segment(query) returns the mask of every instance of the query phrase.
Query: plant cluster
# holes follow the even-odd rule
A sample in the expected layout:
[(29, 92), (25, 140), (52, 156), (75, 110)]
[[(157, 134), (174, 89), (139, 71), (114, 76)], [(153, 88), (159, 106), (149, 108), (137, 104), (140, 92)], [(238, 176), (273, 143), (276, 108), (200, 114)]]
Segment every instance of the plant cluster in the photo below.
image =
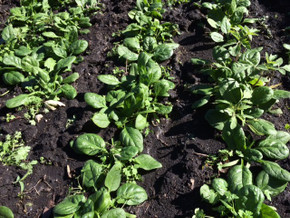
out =
[[(246, 217), (279, 217), (274, 208), (264, 204), (265, 197), (269, 200), (283, 191), (290, 180), (290, 173), (281, 167), (274, 161), (286, 159), (289, 155), (289, 150), (286, 144), (290, 139), (289, 132), (277, 131), (274, 124), (262, 118), (264, 113), (279, 114), (283, 113), (280, 108), (273, 109), (275, 105), (281, 98), (290, 98), (290, 92), (277, 89), (280, 84), (270, 84), (273, 73), (278, 72), (284, 75), (290, 71), (290, 65), (283, 65), (283, 59), (271, 54), (265, 53), (265, 61), (262, 62), (261, 54), (262, 48), (251, 48), (252, 36), (256, 36), (259, 30), (248, 27), (246, 24), (255, 22), (256, 19), (243, 17), (248, 14), (249, 0), (217, 0), (213, 3), (204, 2), (199, 5), (208, 10), (207, 21), (215, 30), (209, 34), (212, 40), (220, 44), (213, 48), (213, 62), (196, 58), (192, 59), (193, 64), (202, 66), (201, 72), (209, 76), (210, 83), (192, 86), (191, 91), (195, 94), (205, 96), (192, 104), (195, 109), (210, 103), (214, 107), (206, 112), (205, 119), (215, 128), (221, 131), (221, 136), (226, 143), (228, 150), (234, 151), (237, 160), (232, 161), (228, 166), (236, 165), (229, 170), (227, 181), (218, 177), (212, 181), (212, 188), (205, 184), (200, 188), (201, 197), (211, 204), (216, 205), (216, 209), (221, 216)], [(259, 165), (263, 168), (256, 177), (256, 182), (252, 181), (255, 174), (250, 170), (253, 165)]]
[[(5, 103), (8, 108), (15, 108), (20, 106), (33, 105), (39, 105), (48, 100), (60, 101), (60, 95), (72, 100), (78, 93), (71, 84), (78, 79), (79, 75), (77, 72), (68, 74), (71, 70), (72, 65), (81, 62), (83, 58), (79, 55), (83, 53), (88, 47), (88, 42), (84, 40), (79, 40), (79, 34), (90, 32), (87, 28), (91, 26), (88, 15), (90, 11), (99, 9), (97, 0), (74, 1), (70, 0), (64, 1), (52, 1), (44, 0), (40, 1), (32, 0), (22, 0), (19, 7), (11, 8), (7, 26), (2, 30), (2, 38), (0, 42), (0, 72), (3, 81), (6, 85), (11, 86), (20, 85), (25, 92), (9, 100)], [(47, 104), (53, 108), (53, 103), (48, 101)], [(61, 11), (67, 6), (68, 11)], [(58, 9), (58, 13), (54, 12)]]
[(25, 146), (25, 144), (23, 140), (22, 141), (22, 136), (21, 132), (16, 131), (13, 135), (6, 135), (5, 140), (1, 141), (0, 142), (0, 161), (3, 165), (16, 166), (20, 168), (21, 169), (26, 171), (25, 175), (22, 177), (18, 176), (15, 182), (15, 183), (19, 183), (21, 189), (21, 193), (23, 192), (24, 188), (24, 184), (23, 182), (27, 176), (31, 175), (33, 172), (33, 166), (38, 163), (37, 160), (28, 161), (27, 159), (31, 148), (30, 146)]
[(54, 217), (136, 217), (125, 212), (123, 205), (139, 205), (147, 199), (147, 192), (135, 182), (141, 178), (137, 170), (153, 170), (163, 166), (148, 154), (141, 154), (144, 148), (142, 131), (149, 127), (150, 113), (154, 119), (159, 115), (168, 115), (173, 107), (162, 98), (169, 96), (169, 91), (175, 87), (173, 82), (168, 79), (168, 73), (158, 63), (169, 59), (178, 45), (172, 42), (172, 36), (177, 33), (177, 27), (168, 22), (162, 23), (163, 3), (159, 0), (137, 0), (135, 9), (129, 12), (129, 17), (134, 21), (124, 30), (119, 33), (123, 40), (116, 46), (111, 54), (116, 55), (121, 62), (126, 63), (126, 70), (122, 71), (117, 68), (111, 74), (99, 75), (98, 79), (109, 87), (106, 95), (100, 95), (96, 93), (86, 93), (84, 98), (87, 104), (98, 111), (93, 115), (92, 120), (98, 128), (106, 128), (113, 123), (121, 130), (118, 140), (111, 139), (111, 143), (106, 143), (99, 135), (91, 133), (84, 133), (71, 143), (72, 149), (79, 154), (90, 156), (92, 159), (87, 161), (81, 171), (81, 188), (89, 193), (89, 198), (83, 194), (73, 195), (68, 197), (54, 208)]

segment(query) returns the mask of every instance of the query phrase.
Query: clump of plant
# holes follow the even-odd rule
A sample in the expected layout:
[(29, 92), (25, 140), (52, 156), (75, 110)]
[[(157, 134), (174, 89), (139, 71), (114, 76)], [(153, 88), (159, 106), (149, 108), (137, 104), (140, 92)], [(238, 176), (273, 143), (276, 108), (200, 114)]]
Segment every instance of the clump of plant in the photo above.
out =
[(21, 132), (16, 131), (13, 135), (6, 135), (5, 140), (1, 141), (0, 142), (0, 162), (4, 165), (15, 166), (20, 168), (21, 169), (26, 171), (25, 175), (17, 178), (16, 182), (20, 183), (21, 188), (22, 192), (24, 188), (24, 185), (22, 181), (26, 179), (25, 178), (33, 173), (33, 166), (38, 163), (37, 162), (36, 160), (28, 161), (27, 159), (31, 148), (30, 146), (26, 146), (22, 138), (22, 136)]
[[(72, 64), (76, 64), (82, 61), (81, 54), (87, 49), (88, 45), (87, 41), (78, 39), (79, 34), (90, 32), (87, 28), (91, 26), (89, 17), (87, 16), (88, 11), (98, 9), (97, 5), (97, 1), (75, 1), (77, 7), (68, 6), (68, 11), (56, 13), (52, 12), (60, 5), (53, 4), (47, 0), (41, 1), (20, 1), (20, 7), (11, 8), (11, 14), (8, 20), (7, 26), (3, 29), (0, 47), (0, 74), (4, 83), (9, 86), (13, 86), (18, 85), (22, 87), (24, 93), (8, 100), (5, 105), (9, 108), (14, 108), (22, 106), (41, 104), (48, 100), (60, 101), (60, 95), (72, 100), (78, 93), (71, 84), (78, 79), (79, 75), (77, 72), (68, 74), (71, 70)], [(60, 4), (74, 3), (71, 1), (66, 1)]]

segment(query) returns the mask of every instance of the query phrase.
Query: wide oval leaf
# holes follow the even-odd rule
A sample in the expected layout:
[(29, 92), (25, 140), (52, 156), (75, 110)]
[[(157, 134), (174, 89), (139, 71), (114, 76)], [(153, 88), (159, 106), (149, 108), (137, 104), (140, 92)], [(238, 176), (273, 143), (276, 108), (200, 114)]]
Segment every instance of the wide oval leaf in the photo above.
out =
[(23, 74), (19, 72), (15, 71), (9, 71), (11, 72), (4, 73), (3, 76), (3, 81), (8, 85), (15, 85), (20, 83), (24, 81), (25, 78)]
[(256, 149), (257, 149), (263, 153), (263, 155), (269, 158), (276, 159), (280, 160), (285, 159), (289, 156), (289, 150), (287, 146), (281, 142), (279, 141), (268, 139), (261, 141)]
[(87, 104), (92, 107), (97, 109), (106, 107), (106, 101), (104, 96), (99, 95), (95, 93), (85, 93), (84, 98)]
[(290, 181), (290, 173), (286, 170), (280, 167), (280, 165), (274, 162), (264, 160), (259, 162), (262, 164), (263, 168), (267, 174), (268, 173), (270, 176), (274, 176), (273, 177), (283, 181), (288, 182)]
[(270, 87), (264, 86), (260, 86), (262, 87), (255, 88), (252, 95), (252, 100), (253, 104), (258, 105), (263, 104), (269, 101), (273, 98), (274, 94), (274, 92)]
[(228, 174), (228, 179), (227, 179), (229, 186), (229, 190), (232, 192), (236, 193), (243, 187), (247, 185), (251, 185), (252, 183), (252, 174), (250, 170), (246, 167), (241, 165), (237, 165), (237, 166), (232, 167)]
[(100, 164), (92, 160), (88, 160), (83, 167), (81, 171), (82, 181), (82, 185), (86, 187), (87, 188), (95, 188), (96, 191), (97, 189), (98, 182), (99, 184), (103, 178), (102, 175), (104, 171), (104, 167)]
[(143, 151), (143, 137), (140, 131), (134, 128), (130, 127), (125, 127), (122, 131), (120, 135), (120, 139), (121, 143), (125, 146), (133, 146), (138, 148), (140, 153), (141, 152)]
[(0, 206), (0, 217), (3, 218), (14, 218), (14, 215), (10, 208), (4, 206)]
[(99, 75), (98, 78), (100, 81), (108, 85), (116, 85), (120, 84), (120, 82), (117, 77), (116, 77), (112, 75)]
[(102, 218), (126, 218), (126, 212), (121, 208), (114, 208), (116, 209), (112, 209), (108, 211), (107, 211), (104, 213), (103, 214), (101, 217)]
[(103, 128), (107, 128), (109, 126), (110, 122), (109, 118), (108, 120), (108, 115), (104, 113), (100, 112), (97, 112), (97, 114), (96, 112), (92, 118), (92, 120), (98, 127)]
[(142, 203), (147, 200), (148, 197), (146, 191), (141, 187), (135, 184), (131, 183), (127, 183), (125, 184), (124, 184), (118, 189), (117, 194), (117, 201), (119, 204), (134, 205), (138, 205)]
[(78, 137), (75, 141), (73, 145), (73, 148), (77, 153), (84, 154), (91, 156), (95, 155), (101, 152), (105, 147), (105, 141), (98, 135), (90, 133), (86, 133)]

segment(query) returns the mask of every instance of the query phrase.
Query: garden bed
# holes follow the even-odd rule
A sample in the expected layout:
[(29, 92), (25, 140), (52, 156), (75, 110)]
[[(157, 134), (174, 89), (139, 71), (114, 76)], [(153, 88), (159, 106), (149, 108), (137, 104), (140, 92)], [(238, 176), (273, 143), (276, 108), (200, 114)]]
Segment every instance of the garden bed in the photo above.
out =
[[(24, 180), (25, 188), (24, 193), (20, 195), (20, 186), (13, 183), (18, 175), (23, 175), (25, 172), (14, 167), (0, 165), (0, 204), (9, 207), (14, 213), (16, 217), (51, 217), (52, 208), (66, 197), (70, 193), (74, 192), (73, 187), (78, 187), (74, 176), (78, 176), (86, 158), (79, 155), (75, 155), (68, 143), (83, 133), (97, 133), (107, 141), (111, 139), (118, 130), (114, 127), (103, 129), (97, 132), (91, 119), (93, 112), (83, 99), (86, 92), (106, 93), (106, 88), (103, 83), (97, 80), (97, 75), (113, 72), (114, 66), (113, 60), (107, 57), (107, 53), (112, 49), (116, 40), (112, 34), (125, 28), (130, 22), (127, 14), (135, 5), (135, 1), (115, 1), (103, 0), (104, 9), (91, 18), (92, 26), (89, 34), (80, 36), (89, 42), (89, 48), (84, 55), (84, 61), (72, 69), (80, 74), (80, 78), (73, 84), (79, 95), (73, 100), (61, 99), (66, 106), (48, 113), (33, 127), (24, 116), (25, 110), (11, 110), (5, 107), (6, 100), (21, 92), (20, 88), (9, 89), (1, 86), (0, 93), (11, 92), (0, 98), (0, 116), (2, 140), (6, 134), (12, 134), (16, 131), (21, 131), (25, 143), (33, 148), (28, 159), (38, 160), (38, 164), (34, 166), (33, 174)], [(173, 104), (173, 110), (168, 119), (161, 118), (159, 123), (151, 125), (149, 134), (144, 140), (144, 153), (149, 154), (163, 164), (163, 168), (144, 174), (143, 179), (138, 184), (145, 188), (148, 194), (148, 200), (139, 206), (126, 208), (128, 212), (132, 212), (139, 217), (192, 217), (196, 208), (203, 208), (209, 215), (211, 206), (201, 201), (199, 189), (203, 184), (210, 182), (213, 177), (219, 174), (218, 170), (205, 162), (209, 155), (214, 155), (220, 150), (225, 148), (225, 143), (220, 139), (218, 131), (214, 130), (204, 118), (205, 109), (197, 110), (192, 110), (192, 103), (198, 98), (186, 90), (185, 85), (190, 84), (198, 84), (206, 79), (195, 75), (197, 69), (190, 62), (192, 57), (207, 59), (212, 59), (212, 49), (215, 45), (207, 34), (208, 29), (204, 27), (205, 21), (201, 11), (191, 3), (187, 3), (168, 8), (163, 20), (179, 24), (180, 34), (173, 39), (181, 45), (166, 65), (171, 67), (171, 74), (177, 87), (170, 93), (169, 101)], [(250, 9), (250, 17), (257, 17), (269, 16), (265, 23), (268, 27), (257, 26), (261, 31), (259, 36), (254, 37), (253, 43), (254, 47), (262, 46), (269, 53), (278, 54), (287, 60), (282, 44), (289, 43), (289, 38), (284, 30), (290, 24), (290, 4), (285, 1), (263, 1), (253, 0)], [(290, 216), (290, 191), (289, 184), (285, 191), (267, 203), (275, 207), (282, 218)], [(269, 120), (275, 124), (277, 130), (285, 130), (285, 125), (290, 123), (289, 100), (281, 100), (278, 106), (283, 110), (283, 114), (278, 116), (271, 116), (265, 115), (265, 119)], [(0, 8), (1, 29), (10, 9), (18, 2), (2, 1)], [(289, 90), (290, 84), (289, 76), (274, 75), (271, 81), (272, 84), (282, 83), (282, 89)], [(285, 169), (290, 170), (290, 157), (278, 163)], [(5, 122), (8, 113), (13, 114), (16, 118), (9, 122)], [(268, 36), (268, 29), (273, 37)]]

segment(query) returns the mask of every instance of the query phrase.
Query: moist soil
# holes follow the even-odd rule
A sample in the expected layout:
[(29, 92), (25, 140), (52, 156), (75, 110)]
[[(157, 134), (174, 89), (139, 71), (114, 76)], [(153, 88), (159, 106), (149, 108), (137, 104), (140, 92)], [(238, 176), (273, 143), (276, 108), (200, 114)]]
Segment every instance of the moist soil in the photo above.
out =
[[(19, 185), (13, 183), (18, 175), (23, 176), (25, 171), (9, 166), (0, 165), (0, 205), (4, 205), (12, 209), (16, 217), (52, 217), (52, 208), (69, 194), (75, 191), (72, 187), (77, 187), (76, 179), (86, 159), (75, 154), (69, 147), (69, 142), (84, 132), (98, 133), (107, 141), (114, 137), (117, 130), (112, 126), (104, 130), (97, 129), (90, 119), (93, 112), (86, 104), (83, 97), (86, 92), (106, 93), (106, 87), (96, 79), (97, 75), (109, 73), (114, 69), (115, 63), (107, 55), (118, 39), (114, 38), (112, 34), (124, 29), (130, 22), (127, 13), (136, 5), (134, 0), (103, 0), (104, 9), (92, 17), (92, 25), (90, 34), (81, 36), (89, 42), (89, 49), (84, 55), (84, 61), (72, 69), (80, 73), (80, 77), (74, 84), (79, 93), (76, 99), (72, 100), (61, 99), (66, 106), (42, 115), (43, 119), (34, 126), (24, 117), (25, 109), (21, 111), (9, 110), (5, 107), (5, 101), (13, 96), (22, 92), (19, 87), (11, 88), (0, 88), (1, 93), (10, 92), (0, 99), (0, 136), (2, 140), (6, 134), (12, 134), (16, 131), (21, 131), (25, 144), (32, 147), (29, 160), (39, 160), (38, 164), (34, 166), (33, 173), (25, 181), (25, 190), (21, 195)], [(212, 59), (212, 49), (215, 45), (208, 36), (203, 12), (190, 3), (167, 9), (163, 20), (179, 24), (181, 34), (175, 37), (174, 41), (180, 44), (173, 57), (164, 64), (171, 67), (171, 72), (176, 86), (168, 100), (175, 106), (168, 119), (161, 118), (159, 123), (152, 122), (150, 134), (144, 140), (144, 153), (149, 154), (162, 163), (163, 168), (143, 175), (143, 180), (138, 183), (147, 190), (149, 200), (137, 207), (127, 207), (128, 211), (134, 213), (141, 218), (158, 217), (162, 218), (181, 217), (192, 217), (195, 208), (203, 208), (208, 215), (218, 216), (210, 211), (211, 206), (201, 201), (199, 190), (200, 186), (211, 181), (216, 175), (225, 176), (226, 172), (222, 173), (212, 166), (205, 162), (209, 155), (215, 155), (225, 146), (218, 132), (211, 127), (203, 117), (207, 108), (195, 111), (190, 106), (198, 98), (186, 91), (185, 85), (206, 82), (206, 78), (199, 74), (197, 69), (190, 63), (190, 59), (194, 57)], [(266, 52), (280, 55), (287, 61), (282, 44), (290, 42), (285, 30), (289, 23), (290, 2), (283, 0), (253, 0), (250, 10), (250, 17), (264, 17), (265, 21), (256, 25), (262, 32), (253, 40), (253, 47), (263, 46)], [(290, 217), (290, 189), (289, 184), (284, 192), (267, 203), (276, 207), (281, 217)], [(285, 130), (285, 124), (290, 124), (289, 100), (279, 101), (278, 106), (285, 112), (280, 116), (265, 115), (265, 119), (272, 121), (278, 130)], [(0, 28), (3, 28), (11, 7), (17, 6), (17, 1), (0, 1)], [(272, 84), (281, 83), (281, 88), (289, 91), (290, 85), (289, 77), (274, 74), (271, 80)], [(290, 157), (280, 162), (283, 168), (290, 170)], [(13, 121), (6, 122), (7, 113), (17, 116)], [(40, 157), (45, 159), (40, 164)]]

